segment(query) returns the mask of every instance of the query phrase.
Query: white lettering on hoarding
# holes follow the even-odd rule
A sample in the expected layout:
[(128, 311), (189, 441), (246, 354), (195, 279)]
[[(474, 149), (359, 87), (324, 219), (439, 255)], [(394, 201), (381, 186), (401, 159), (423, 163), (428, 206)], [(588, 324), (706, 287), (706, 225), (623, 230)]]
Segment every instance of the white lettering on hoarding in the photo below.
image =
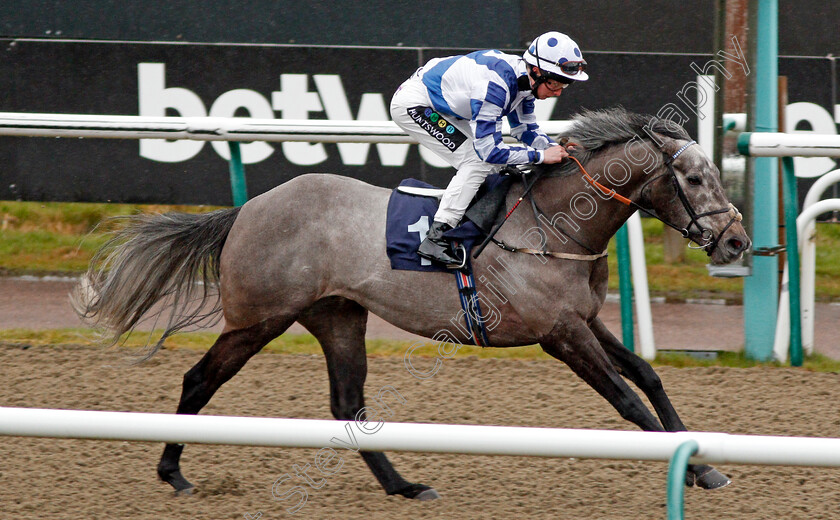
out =
[[(350, 107), (339, 75), (314, 75), (314, 80), (324, 105), (324, 110), (328, 119), (349, 121), (353, 119)], [(379, 93), (364, 93), (361, 99), (356, 120), (375, 121), (388, 121), (390, 118), (383, 95)], [(342, 161), (346, 165), (364, 165), (367, 161), (368, 152), (370, 147), (370, 143), (338, 143), (338, 148)], [(381, 161), (384, 166), (400, 166), (404, 165), (409, 146), (405, 144), (390, 144), (378, 143), (376, 147)]]
[[(321, 112), (323, 108), (318, 93), (308, 92), (308, 76), (304, 74), (281, 74), (280, 79), (280, 91), (272, 92), (271, 96), (273, 109), (280, 113), (280, 118), (291, 119), (309, 119), (309, 112)], [(286, 158), (295, 165), (312, 165), (320, 163), (328, 159), (323, 143), (283, 142), (281, 147)]]
[[(166, 115), (167, 107), (177, 110), (182, 117), (204, 117), (208, 115), (202, 100), (194, 93), (188, 89), (172, 87), (165, 88), (165, 65), (157, 63), (140, 63), (138, 67), (139, 116), (162, 117)], [(140, 144), (140, 156), (149, 159), (161, 162), (180, 162), (189, 160), (196, 156), (204, 146), (204, 142), (184, 140), (170, 141), (159, 139), (141, 139)]]
[[(818, 104), (807, 102), (797, 102), (789, 104), (785, 107), (785, 125), (784, 132), (793, 133), (836, 134), (837, 128), (831, 114), (824, 108)], [(815, 157), (811, 158), (801, 157), (794, 157), (794, 168), (797, 177), (817, 177), (837, 167), (835, 160), (828, 157)], [(804, 121), (810, 128), (806, 129), (801, 126)]]
[[(208, 115), (212, 117), (229, 118), (234, 116), (239, 108), (245, 108), (253, 118), (261, 118), (270, 119), (274, 117), (272, 107), (264, 97), (256, 91), (245, 89), (237, 89), (223, 93), (213, 104)], [(242, 143), (240, 147), (243, 163), (251, 164), (263, 161), (273, 153), (274, 149), (269, 143), (256, 141), (246, 144)], [(218, 154), (226, 160), (230, 160), (230, 149), (228, 143), (223, 141), (214, 141), (210, 143)]]
[[(214, 117), (233, 117), (238, 110), (244, 109), (254, 118), (310, 119), (310, 113), (323, 112), (329, 120), (359, 120), (386, 121), (390, 120), (385, 99), (381, 93), (363, 93), (355, 119), (339, 75), (319, 74), (313, 75), (316, 91), (308, 91), (309, 76), (305, 74), (280, 74), (280, 89), (270, 93), (270, 100), (258, 92), (247, 89), (236, 89), (223, 93), (212, 105), (208, 114)], [(181, 117), (204, 117), (208, 115), (205, 104), (197, 94), (185, 87), (166, 87), (164, 63), (139, 63), (138, 70), (139, 116), (165, 117), (168, 110), (177, 112)], [(203, 148), (206, 142), (185, 140), (169, 141), (162, 139), (141, 139), (139, 156), (161, 162), (181, 162), (193, 159)], [(320, 164), (329, 158), (323, 143), (283, 142), (280, 147), (285, 158), (291, 163), (302, 166)], [(376, 146), (380, 161), (385, 166), (404, 166), (410, 144), (377, 143)], [(337, 143), (339, 155), (344, 165), (365, 165), (368, 160), (370, 143)], [(261, 162), (271, 156), (275, 149), (271, 144), (264, 142), (252, 142), (241, 146), (243, 163), (250, 164)], [(229, 150), (226, 142), (212, 142), (213, 149), (225, 160), (229, 160)], [(448, 164), (432, 164), (433, 166), (448, 167)]]

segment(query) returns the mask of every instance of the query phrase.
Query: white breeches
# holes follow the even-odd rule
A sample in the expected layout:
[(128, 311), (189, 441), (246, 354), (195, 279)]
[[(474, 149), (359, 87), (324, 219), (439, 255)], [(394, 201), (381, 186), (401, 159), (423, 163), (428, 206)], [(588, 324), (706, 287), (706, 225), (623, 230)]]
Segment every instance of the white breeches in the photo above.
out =
[(474, 135), (469, 121), (438, 114), (433, 108), (426, 89), (417, 73), (402, 84), (393, 97), (390, 107), (390, 113), (393, 121), (421, 144), (458, 170), (447, 187), (434, 220), (455, 227), (460, 221), (483, 181), (491, 173), (499, 171), (503, 166), (487, 163), (479, 158), (473, 147)]

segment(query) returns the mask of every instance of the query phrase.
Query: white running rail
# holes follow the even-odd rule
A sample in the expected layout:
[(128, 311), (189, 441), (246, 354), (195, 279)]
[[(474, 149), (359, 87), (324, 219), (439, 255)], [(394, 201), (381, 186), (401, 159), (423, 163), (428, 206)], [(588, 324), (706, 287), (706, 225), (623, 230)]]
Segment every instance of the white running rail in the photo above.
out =
[(695, 462), (840, 467), (840, 439), (741, 435), (707, 432), (679, 432), (675, 433), (439, 424), (393, 423), (388, 422), (362, 423), (350, 421), (218, 416), (18, 408), (0, 407), (0, 435), (36, 437), (179, 443), (187, 443), (314, 448), (345, 448), (354, 450), (427, 452), (442, 453), (668, 461), (679, 445), (688, 440), (698, 441), (699, 451), (691, 460)]

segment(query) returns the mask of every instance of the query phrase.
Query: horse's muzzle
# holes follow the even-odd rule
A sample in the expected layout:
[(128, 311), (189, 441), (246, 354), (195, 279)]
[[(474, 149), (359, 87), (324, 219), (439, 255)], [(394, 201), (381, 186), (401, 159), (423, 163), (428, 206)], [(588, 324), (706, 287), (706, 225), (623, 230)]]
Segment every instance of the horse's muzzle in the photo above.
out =
[(746, 237), (731, 237), (724, 242), (724, 246), (727, 252), (734, 257), (736, 257), (747, 251), (751, 245), (751, 241)]
[(751, 248), (751, 241), (742, 227), (741, 229), (729, 229), (720, 240), (716, 242), (716, 247), (707, 249), (707, 253), (709, 256), (712, 264), (725, 264), (733, 262), (741, 258), (743, 254)]

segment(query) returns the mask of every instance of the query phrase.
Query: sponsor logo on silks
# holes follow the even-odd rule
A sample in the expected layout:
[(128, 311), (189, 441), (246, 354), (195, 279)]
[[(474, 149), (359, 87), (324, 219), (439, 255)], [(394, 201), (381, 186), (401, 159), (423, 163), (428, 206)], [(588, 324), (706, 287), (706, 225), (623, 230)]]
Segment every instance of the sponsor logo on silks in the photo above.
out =
[(429, 107), (421, 106), (407, 108), (408, 115), (425, 131), (449, 150), (454, 151), (467, 140), (467, 136), (438, 113)]

